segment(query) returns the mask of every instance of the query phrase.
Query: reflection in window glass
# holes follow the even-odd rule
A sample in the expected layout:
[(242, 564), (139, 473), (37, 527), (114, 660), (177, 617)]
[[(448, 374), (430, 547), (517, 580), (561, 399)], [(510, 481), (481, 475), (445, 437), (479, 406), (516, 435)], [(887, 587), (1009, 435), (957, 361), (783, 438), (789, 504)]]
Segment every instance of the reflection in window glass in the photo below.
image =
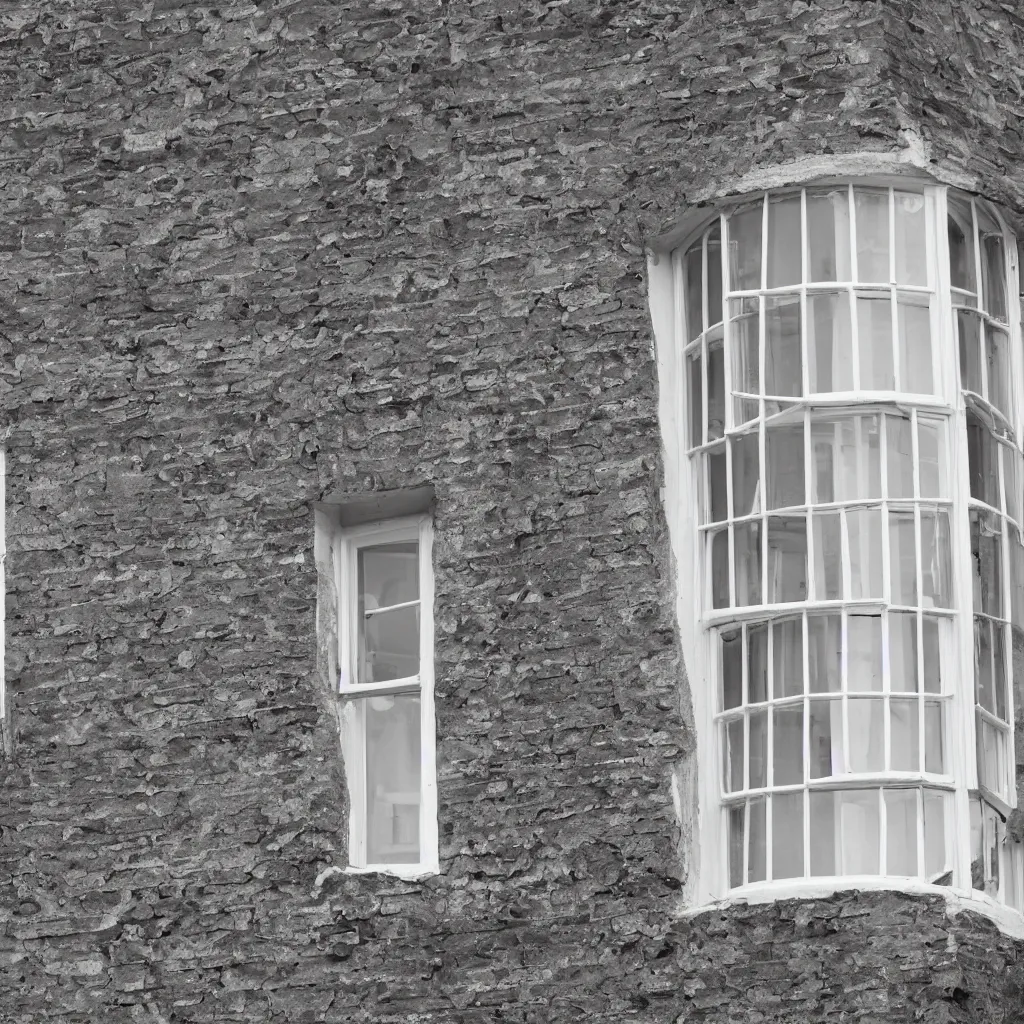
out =
[(810, 293), (807, 298), (808, 322), (807, 327), (808, 361), (810, 390), (817, 393), (854, 391), (852, 330), (849, 293), (845, 292)]
[(918, 789), (892, 789), (885, 792), (886, 835), (886, 874), (914, 877), (918, 876)]
[(739, 435), (732, 442), (732, 476), (734, 509), (733, 516), (740, 517), (760, 511), (759, 474), (760, 459), (759, 446), (759, 435), (755, 432)]
[(811, 693), (839, 692), (841, 685), (841, 618), (839, 614), (808, 614), (809, 654), (809, 689)]
[(819, 600), (837, 600), (843, 597), (842, 551), (841, 540), (841, 514), (837, 512), (814, 512), (812, 518), (814, 573), (814, 599)]
[(803, 816), (804, 804), (802, 792), (775, 795), (772, 799), (773, 829), (772, 874), (773, 879), (783, 879), (804, 876), (803, 855)]
[(892, 611), (888, 616), (890, 662), (891, 668), (890, 686), (893, 691), (902, 691), (915, 692), (919, 690), (917, 678), (918, 674), (917, 613)]
[(772, 635), (773, 695), (775, 699), (802, 694), (804, 690), (803, 683), (803, 631), (801, 618), (776, 620), (772, 625)]
[(927, 255), (924, 196), (917, 193), (896, 191), (894, 195), (894, 206), (895, 220), (894, 224), (896, 267), (895, 283), (902, 285), (927, 286)]
[(951, 284), (953, 288), (969, 293), (976, 293), (977, 289), (976, 283), (973, 222), (970, 204), (951, 195), (948, 199), (948, 236)]
[(909, 417), (886, 415), (885, 420), (887, 472), (887, 489), (889, 498), (913, 498), (914, 472), (912, 425)]
[(889, 519), (890, 541), (890, 577), (891, 599), (894, 604), (905, 605), (917, 605), (916, 560), (913, 512), (890, 512)]
[(792, 425), (769, 426), (766, 431), (768, 508), (772, 509), (799, 506), (805, 504), (804, 483), (804, 431), (802, 422)]
[(907, 293), (899, 295), (897, 302), (898, 336), (899, 342), (899, 369), (902, 392), (930, 394), (934, 391), (929, 300), (927, 295)]
[(703, 244), (699, 242), (690, 247), (684, 258), (686, 337), (688, 341), (696, 339), (703, 332), (703, 319), (702, 315), (703, 303), (702, 281), (703, 253)]
[(857, 244), (857, 280), (861, 282), (890, 282), (889, 234), (889, 190), (859, 189), (854, 188), (854, 198)]
[(723, 314), (723, 292), (721, 250), (721, 232), (720, 225), (716, 222), (709, 233), (707, 239), (707, 264), (708, 278), (707, 301), (707, 315), (708, 327), (721, 322)]
[(731, 289), (739, 291), (760, 289), (761, 282), (762, 203), (758, 203), (741, 209), (730, 217), (728, 223), (730, 282)]
[(848, 686), (849, 691), (881, 691), (883, 687), (883, 665), (882, 620), (880, 615), (850, 614), (847, 621), (848, 638), (847, 636)]
[(725, 630), (720, 633), (722, 669), (722, 709), (727, 710), (738, 706), (743, 702), (742, 689), (743, 654), (742, 641), (742, 629)]
[(920, 768), (919, 702), (915, 699), (905, 699), (893, 698), (890, 702), (890, 768), (895, 771), (918, 772)]
[(888, 293), (857, 292), (857, 308), (860, 369), (860, 388), (867, 390), (893, 390), (895, 386), (893, 359), (891, 301)]
[(796, 284), (801, 281), (801, 197), (797, 194), (786, 196), (770, 196), (768, 206), (768, 246), (767, 287), (772, 288)]
[(807, 576), (807, 550), (806, 519), (802, 517), (769, 517), (767, 543), (768, 549), (768, 603), (804, 601), (808, 597)]
[(802, 376), (800, 300), (798, 294), (767, 298), (765, 307), (766, 325), (765, 352), (765, 394), (777, 396), (802, 396)]
[(813, 282), (828, 281), (850, 281), (850, 236), (849, 195), (847, 187), (807, 191), (807, 225), (809, 256), (808, 260), (809, 280)]
[(738, 606), (761, 604), (761, 526), (759, 521), (737, 524), (734, 529), (735, 559), (735, 599)]
[[(851, 585), (850, 597), (854, 599), (879, 598), (883, 597), (882, 551), (882, 527), (881, 512), (876, 509), (849, 508), (846, 512)], [(911, 517), (911, 542), (913, 538), (912, 521)]]
[(850, 772), (875, 772), (885, 770), (884, 719), (884, 701), (876, 698), (850, 698), (848, 704), (849, 730), (849, 748), (848, 753)]

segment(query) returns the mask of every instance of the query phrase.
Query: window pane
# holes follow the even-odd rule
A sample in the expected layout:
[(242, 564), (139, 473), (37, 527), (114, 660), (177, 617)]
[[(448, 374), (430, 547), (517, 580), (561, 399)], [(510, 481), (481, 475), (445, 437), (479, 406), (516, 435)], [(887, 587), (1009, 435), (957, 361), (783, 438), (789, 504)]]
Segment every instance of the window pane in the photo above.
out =
[(745, 750), (744, 729), (744, 719), (741, 717), (728, 720), (724, 725), (725, 761), (725, 768), (724, 785), (726, 792), (740, 791), (745, 788), (744, 783), (744, 754)]
[(720, 634), (722, 670), (722, 710), (727, 710), (742, 705), (742, 669), (743, 665), (742, 634), (741, 629), (723, 630)]
[[(724, 362), (723, 344), (721, 340), (708, 342), (708, 419), (707, 440), (709, 441), (722, 437), (724, 433), (725, 405)], [(719, 327), (717, 332), (722, 333)]]
[(949, 870), (945, 838), (945, 809), (946, 799), (942, 793), (926, 789), (924, 793), (924, 809), (925, 879), (931, 883), (946, 884), (952, 879), (944, 877)]
[(747, 627), (747, 637), (748, 703), (759, 703), (768, 700), (768, 628), (766, 624), (761, 623)]
[(938, 701), (925, 701), (925, 771), (940, 774), (945, 771), (944, 762), (944, 741), (942, 723), (942, 704)]
[(975, 615), (974, 620), (974, 654), (976, 702), (991, 713), (995, 713), (995, 688), (993, 654), (992, 622), (985, 617)]
[(803, 725), (804, 713), (802, 704), (774, 708), (773, 765), (774, 776), (773, 785), (778, 786), (801, 783), (803, 779)]
[(849, 614), (847, 622), (848, 633), (847, 644), (848, 676), (848, 689), (852, 691), (881, 691), (883, 679), (882, 637), (881, 615)]
[(811, 293), (807, 296), (809, 385), (812, 392), (820, 393), (853, 391), (852, 331), (849, 296), (847, 292), (837, 293)]
[(1007, 732), (1003, 729), (995, 726), (977, 715), (978, 726), (977, 733), (978, 738), (979, 782), (997, 795), (1005, 798), (1007, 794)]
[(773, 695), (775, 699), (802, 694), (804, 690), (803, 681), (803, 639), (802, 620), (799, 618), (775, 620), (772, 626), (772, 637)]
[(416, 676), (419, 672), (419, 606), (415, 605), (364, 616), (362, 620), (359, 641), (359, 683), (380, 682)]
[(702, 242), (697, 242), (687, 250), (684, 258), (686, 338), (688, 341), (697, 338), (703, 331), (702, 308), (702, 273), (703, 257)]
[(969, 514), (972, 563), (972, 597), (974, 610), (997, 617), (1002, 615), (1002, 518), (993, 513), (971, 510)]
[(885, 416), (888, 498), (912, 498), (914, 482), (913, 465), (912, 430), (911, 420), (907, 417), (889, 415)]
[[(846, 516), (851, 573), (851, 595), (852, 599), (865, 598), (881, 598), (883, 593), (881, 534), (881, 511), (876, 509), (847, 509)], [(913, 537), (911, 518), (911, 542)]]
[(951, 284), (955, 288), (970, 292), (976, 292), (976, 285), (973, 222), (970, 203), (949, 195), (948, 202), (948, 232), (950, 259)]
[(768, 733), (767, 729), (768, 715), (767, 710), (752, 711), (749, 716), (748, 725), (749, 732), (748, 765), (749, 778), (748, 783), (750, 788), (764, 788), (767, 784), (768, 746)]
[(819, 600), (841, 599), (843, 595), (841, 536), (840, 512), (826, 512), (812, 514), (814, 573), (814, 599)]
[(932, 369), (933, 364), (929, 302), (928, 295), (899, 294), (897, 301), (897, 309), (901, 390), (909, 393), (931, 394), (935, 390)]
[(879, 421), (876, 414), (851, 416), (830, 416), (816, 415), (811, 422), (812, 468), (812, 499), (815, 503), (881, 498), (881, 467)]
[(690, 435), (690, 444), (692, 448), (703, 444), (703, 407), (702, 384), (702, 358), (699, 350), (688, 357), (687, 364), (689, 387)]
[(993, 645), (994, 679), (995, 707), (994, 712), (1001, 720), (1008, 721), (1007, 688), (1008, 668), (1006, 654), (1005, 630), (1001, 623), (993, 623), (993, 631), (992, 635)]
[(772, 799), (773, 830), (772, 855), (772, 879), (782, 879), (803, 876), (803, 792), (784, 794), (776, 794)]
[(709, 540), (711, 551), (711, 576), (712, 608), (718, 608), (729, 607), (729, 566), (728, 529), (723, 529), (711, 533)]
[(890, 703), (890, 739), (891, 745), (890, 766), (893, 771), (920, 771), (920, 747), (919, 702), (915, 699), (907, 699), (893, 698)]
[(780, 396), (802, 396), (801, 323), (799, 295), (767, 297), (765, 306), (766, 318), (765, 394)]
[(969, 477), (971, 497), (997, 508), (999, 503), (998, 443), (981, 419), (969, 407), (966, 411), (966, 421)]
[(982, 355), (981, 342), (981, 323), (977, 314), (963, 310), (958, 310), (956, 316), (959, 352), (959, 363), (962, 389), (984, 396), (984, 391), (981, 366)]
[(707, 277), (708, 281), (707, 302), (707, 317), (709, 327), (722, 321), (723, 315), (722, 265), (721, 260), (721, 231), (720, 226), (717, 222), (708, 234), (707, 245)]
[(871, 772), (885, 770), (884, 723), (884, 704), (881, 699), (867, 698), (850, 698), (848, 702), (849, 728), (849, 746), (848, 757), (850, 772)]
[(894, 604), (917, 605), (916, 562), (913, 514), (908, 512), (890, 512), (889, 519), (890, 541), (890, 575), (891, 599)]
[(729, 218), (728, 225), (730, 278), (729, 285), (730, 290), (752, 290), (761, 288), (762, 202), (757, 203), (738, 211)]
[(841, 822), (841, 846), (839, 872), (844, 875), (875, 874), (879, 873), (879, 811), (878, 790), (850, 790), (835, 793), (837, 809)]
[(357, 550), (357, 587), (359, 598), (358, 647), (358, 664), (357, 679), (360, 683), (391, 680), (416, 675), (419, 670), (419, 606), (409, 606), (388, 611), (378, 610), (418, 599), (418, 543), (412, 541), (364, 547)]
[(1005, 444), (999, 444), (1003, 470), (1004, 506), (1006, 514), (1019, 523), (1020, 519), (1020, 457), (1015, 448)]
[(759, 481), (759, 436), (757, 431), (741, 435), (732, 440), (732, 469), (734, 516), (739, 517), (758, 512), (761, 508)]
[(936, 617), (925, 615), (922, 617), (924, 677), (924, 691), (932, 693), (939, 693), (943, 691), (940, 637), (940, 623)]
[(810, 827), (810, 875), (815, 876), (831, 876), (836, 874), (836, 860), (835, 851), (838, 821), (835, 812), (834, 791), (811, 791), (809, 795)]
[(918, 436), (920, 492), (921, 498), (949, 498), (950, 494), (946, 464), (946, 455), (944, 421), (931, 420), (918, 416)]
[(890, 659), (891, 671), (890, 688), (894, 691), (916, 692), (919, 688), (917, 677), (917, 613), (891, 611), (888, 617)]
[(729, 807), (728, 816), (729, 880), (730, 887), (736, 887), (744, 884), (744, 832), (745, 804)]
[(896, 191), (894, 207), (895, 213), (896, 284), (922, 286), (927, 285), (927, 252), (925, 218), (925, 200), (922, 194)]
[(841, 688), (841, 618), (839, 614), (829, 614), (817, 615), (808, 615), (809, 653), (809, 689), (811, 693), (838, 692)]
[(748, 882), (764, 881), (766, 876), (766, 797), (757, 797), (749, 801)]
[(785, 196), (770, 196), (768, 216), (768, 260), (767, 287), (772, 288), (795, 284), (801, 282), (801, 197), (797, 194)]
[(801, 422), (793, 425), (771, 426), (766, 429), (768, 509), (772, 509), (803, 505), (805, 501), (804, 480), (804, 428)]
[(887, 190), (854, 189), (854, 197), (857, 243), (857, 280), (861, 282), (890, 282), (889, 237), (889, 196)]
[(884, 792), (887, 837), (886, 846), (886, 874), (897, 875), (914, 877), (918, 876), (918, 789), (892, 789)]
[(810, 778), (823, 778), (844, 773), (842, 714), (842, 701), (838, 698), (813, 700), (810, 703), (809, 740), (809, 754), (810, 758), (809, 773)]
[(888, 293), (867, 293), (859, 292), (856, 299), (857, 305), (860, 370), (860, 388), (868, 390), (892, 390), (895, 386), (893, 360), (891, 301)]
[(707, 452), (708, 494), (707, 521), (712, 522), (722, 521), (728, 517), (727, 496), (727, 463), (725, 445), (724, 443)]
[(806, 519), (802, 517), (769, 517), (768, 522), (768, 590), (767, 603), (804, 601), (808, 598), (807, 575), (807, 548)]
[(358, 548), (358, 586), (361, 602), (361, 611), (387, 607), (418, 599), (418, 545), (416, 541), (409, 541)]
[(420, 699), (417, 695), (372, 696), (362, 701), (365, 711), (366, 765), (367, 863), (416, 863), (419, 858), (420, 767)]
[(1006, 272), (1002, 233), (996, 221), (980, 204), (977, 209), (982, 271), (984, 308), (993, 316), (1007, 322), (1006, 284)]
[(1011, 380), (1008, 356), (1008, 336), (1007, 332), (987, 324), (984, 328), (986, 340), (986, 352), (988, 363), (988, 400), (1006, 416), (1010, 417), (1012, 413), (1009, 397)]
[[(756, 395), (760, 394), (759, 357), (759, 301), (756, 297), (730, 301), (730, 345), (733, 356), (732, 381), (733, 391)], [(738, 408), (753, 406), (751, 416), (757, 416), (757, 405), (744, 401), (744, 405)], [(746, 422), (749, 416), (737, 413), (736, 419), (738, 423)]]
[(923, 603), (925, 607), (952, 607), (951, 560), (949, 521), (948, 512), (941, 509), (934, 511), (921, 510), (922, 571)]
[(807, 206), (809, 257), (809, 280), (814, 281), (850, 281), (850, 234), (848, 189), (843, 188), (827, 190), (807, 190)]

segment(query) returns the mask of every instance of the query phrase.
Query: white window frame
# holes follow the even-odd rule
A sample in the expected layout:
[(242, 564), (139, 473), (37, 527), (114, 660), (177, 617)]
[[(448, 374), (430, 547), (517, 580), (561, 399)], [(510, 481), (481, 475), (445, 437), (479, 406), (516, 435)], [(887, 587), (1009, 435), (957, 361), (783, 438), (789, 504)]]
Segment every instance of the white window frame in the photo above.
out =
[[(697, 740), (697, 782), (690, 794), (697, 809), (696, 850), (698, 864), (688, 883), (689, 899), (699, 907), (735, 899), (776, 899), (788, 894), (844, 888), (885, 888), (936, 892), (983, 908), (1008, 930), (1020, 930), (1020, 914), (971, 888), (969, 792), (978, 790), (974, 727), (973, 660), (963, 645), (959, 662), (948, 667), (961, 678), (954, 690), (946, 744), (947, 772), (955, 779), (954, 813), (947, 816), (948, 852), (954, 871), (953, 886), (937, 886), (918, 880), (879, 876), (790, 879), (748, 884), (729, 890), (724, 806), (720, 795), (722, 756), (716, 718), (717, 654), (709, 626), (722, 619), (767, 618), (778, 608), (761, 605), (753, 615), (736, 615), (737, 608), (712, 610), (705, 594), (706, 556), (698, 509), (702, 496), (700, 460), (691, 457), (689, 391), (682, 296), (684, 289), (678, 255), (713, 222), (713, 211), (690, 215), (679, 228), (654, 243), (649, 261), (650, 300), (661, 389), (659, 411), (666, 448), (665, 502), (678, 575), (677, 614), (693, 705)], [(786, 180), (783, 171), (764, 183), (772, 194), (813, 185), (887, 186), (920, 188), (928, 198), (928, 282), (937, 300), (931, 323), (942, 398), (934, 401), (953, 416), (950, 422), (956, 435), (950, 445), (952, 479), (953, 585), (955, 595), (970, 578), (970, 551), (966, 529), (970, 496), (966, 481), (966, 434), (962, 429), (965, 402), (959, 388), (959, 368), (949, 278), (949, 255), (945, 233), (947, 189), (925, 174), (915, 177), (865, 173), (863, 161), (833, 175), (806, 174)], [(1014, 429), (1021, 438), (1022, 365), (1016, 247), (1004, 221), (990, 205), (1007, 240), (1005, 256)], [(957, 601), (953, 618), (972, 620), (968, 602)], [(730, 206), (764, 193), (764, 186), (721, 203)], [(888, 393), (856, 392), (857, 400), (873, 397), (891, 403)], [(1008, 850), (1004, 865), (1020, 860), (1021, 850)], [(1012, 687), (1007, 700), (1012, 743)], [(1004, 542), (1004, 589), (1009, 586)], [(803, 371), (806, 397), (808, 365), (805, 357)], [(677, 778), (677, 807), (684, 797)], [(701, 397), (706, 417), (708, 395)], [(732, 372), (726, 359), (726, 381)], [(762, 276), (768, 271), (762, 255)], [(1011, 805), (1017, 799), (1011, 786)]]
[[(349, 793), (349, 872), (378, 872), (411, 879), (439, 872), (436, 769), (436, 734), (434, 692), (434, 644), (432, 544), (433, 532), (429, 516), (421, 515), (368, 523), (348, 528), (337, 528), (331, 544), (338, 603), (339, 676), (337, 694), (340, 705), (341, 742)], [(419, 805), (419, 860), (414, 863), (376, 863), (367, 861), (366, 746), (360, 704), (370, 697), (413, 693), (420, 698), (421, 755)], [(418, 542), (420, 629), (419, 674), (402, 679), (360, 684), (356, 680), (358, 594), (357, 589), (357, 552), (360, 547), (412, 540)]]

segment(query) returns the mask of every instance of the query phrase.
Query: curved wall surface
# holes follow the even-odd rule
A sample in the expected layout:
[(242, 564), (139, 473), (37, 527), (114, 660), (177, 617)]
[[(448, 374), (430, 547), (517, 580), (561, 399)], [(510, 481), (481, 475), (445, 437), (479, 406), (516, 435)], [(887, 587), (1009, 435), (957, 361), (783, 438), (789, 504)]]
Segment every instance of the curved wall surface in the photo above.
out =
[[(997, 3), (846, 2), (359, 2), (33, 3), (1, 10), (0, 407), (7, 448), (7, 752), (0, 768), (0, 1014), (12, 1022), (327, 1022), (1016, 1021), (1024, 1012), (1022, 945), (970, 911), (951, 916), (939, 897), (867, 892), (686, 913), (694, 834), (680, 824), (671, 780), (694, 770), (689, 686), (675, 629), (645, 245), (693, 205), (789, 160), (868, 151), (892, 155), (1021, 212), (1022, 16)], [(346, 864), (347, 792), (331, 694), (317, 667), (313, 502), (433, 485), (440, 874), (417, 881), (331, 871)]]

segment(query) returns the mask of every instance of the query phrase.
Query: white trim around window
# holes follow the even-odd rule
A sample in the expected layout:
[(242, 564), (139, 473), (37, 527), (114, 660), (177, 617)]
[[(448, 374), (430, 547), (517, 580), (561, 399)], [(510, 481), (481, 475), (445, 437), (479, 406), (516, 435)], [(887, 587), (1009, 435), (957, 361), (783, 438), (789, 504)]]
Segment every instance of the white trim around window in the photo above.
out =
[(350, 799), (349, 822), (349, 872), (383, 872), (403, 877), (420, 877), (439, 871), (435, 750), (432, 526), (428, 516), (415, 516), (338, 529), (331, 540), (338, 598), (339, 677), (337, 694), (340, 704), (341, 740)]

